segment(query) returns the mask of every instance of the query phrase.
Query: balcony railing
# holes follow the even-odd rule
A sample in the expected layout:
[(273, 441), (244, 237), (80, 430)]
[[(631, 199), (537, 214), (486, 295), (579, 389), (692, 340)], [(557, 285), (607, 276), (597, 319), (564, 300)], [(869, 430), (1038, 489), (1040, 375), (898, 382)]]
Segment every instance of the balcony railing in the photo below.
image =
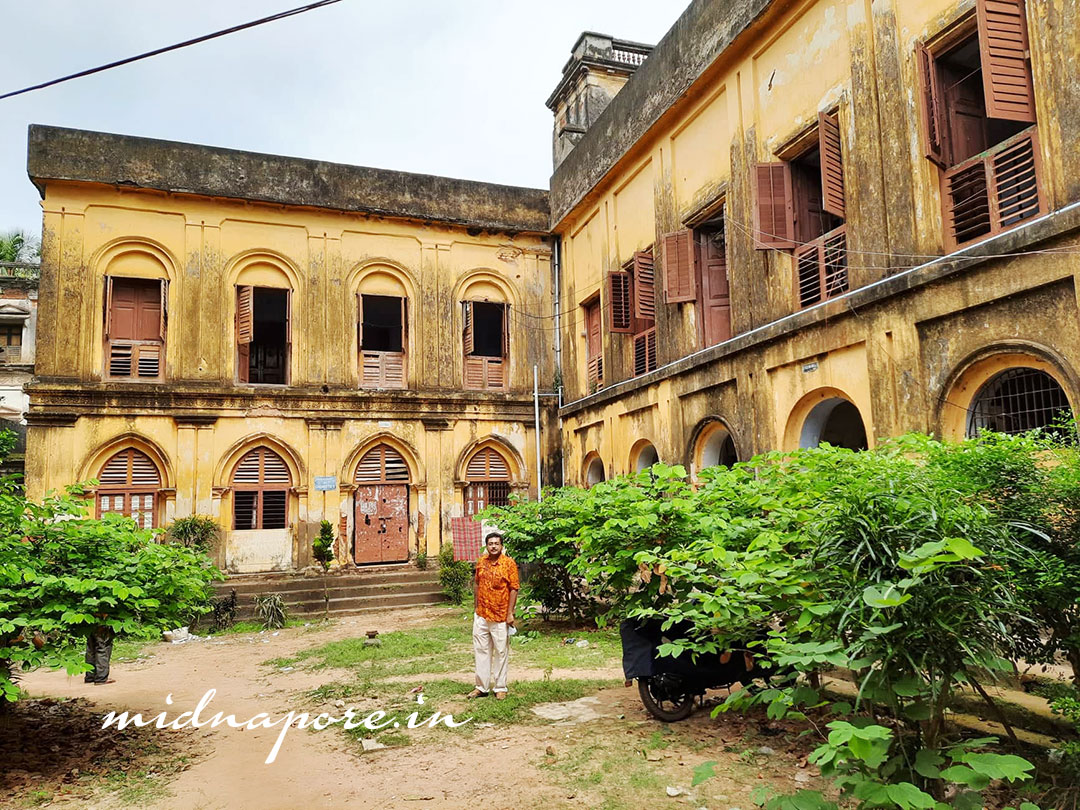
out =
[(943, 177), (943, 197), (946, 237), (952, 247), (956, 247), (980, 238), (997, 234), (1044, 212), (1045, 205), (1039, 177), (1039, 155), (1037, 128), (1033, 126), (993, 147), (945, 171)]
[(0, 262), (0, 277), (35, 279), (40, 279), (40, 264), (21, 262)]
[(807, 307), (846, 292), (849, 288), (846, 241), (846, 225), (840, 227), (795, 250), (796, 286), (800, 307)]
[(22, 345), (12, 345), (10, 346), (0, 346), (0, 363), (11, 364), (19, 364), (22, 360)]

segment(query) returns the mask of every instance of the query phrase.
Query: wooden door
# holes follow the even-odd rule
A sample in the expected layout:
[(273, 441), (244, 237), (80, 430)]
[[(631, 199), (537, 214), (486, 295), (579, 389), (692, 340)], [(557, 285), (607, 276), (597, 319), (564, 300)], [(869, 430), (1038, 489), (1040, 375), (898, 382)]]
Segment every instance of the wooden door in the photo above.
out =
[(408, 560), (408, 486), (399, 484), (358, 485), (355, 494), (355, 540), (354, 559), (357, 564), (395, 562)]
[(731, 338), (730, 306), (730, 296), (727, 272), (724, 241), (721, 233), (705, 233), (702, 238), (700, 249), (703, 260), (701, 274), (702, 291), (701, 302), (703, 317), (703, 338), (706, 348)]

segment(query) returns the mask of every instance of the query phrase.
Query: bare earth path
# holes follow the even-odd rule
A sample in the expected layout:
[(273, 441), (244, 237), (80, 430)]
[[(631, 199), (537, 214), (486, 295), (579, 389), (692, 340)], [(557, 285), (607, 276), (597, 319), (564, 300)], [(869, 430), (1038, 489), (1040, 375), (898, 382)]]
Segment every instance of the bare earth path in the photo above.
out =
[[(589, 757), (603, 758), (615, 782), (622, 783), (643, 767), (651, 772), (645, 789), (656, 803), (696, 807), (745, 806), (750, 789), (761, 780), (760, 763), (721, 752), (723, 743), (741, 741), (702, 714), (679, 726), (682, 745), (651, 753), (642, 750), (642, 740), (659, 735), (659, 725), (648, 720), (633, 689), (601, 689), (593, 706), (603, 717), (590, 723), (497, 726), (477, 729), (467, 736), (452, 732), (433, 732), (422, 743), (360, 754), (358, 745), (334, 727), (318, 733), (291, 729), (275, 764), (263, 764), (280, 730), (241, 731), (227, 728), (154, 732), (183, 735), (183, 744), (200, 754), (193, 766), (171, 778), (171, 795), (145, 807), (174, 810), (229, 808), (268, 810), (303, 808), (503, 808), (589, 806), (598, 795), (560, 776), (559, 765), (576, 756), (584, 768)], [(335, 680), (343, 673), (331, 670), (282, 672), (262, 663), (331, 641), (360, 635), (370, 627), (385, 632), (419, 628), (448, 618), (446, 608), (407, 609), (346, 620), (321, 629), (291, 628), (272, 634), (227, 636), (180, 645), (154, 644), (150, 659), (114, 665), (115, 685), (91, 687), (61, 672), (32, 672), (21, 685), (34, 696), (86, 697), (101, 711), (138, 711), (149, 717), (169, 708), (171, 718), (193, 707), (209, 688), (217, 690), (209, 714), (220, 711), (245, 719), (264, 711), (276, 719), (291, 710), (324, 710), (300, 699), (298, 693)], [(708, 783), (709, 796), (668, 798), (665, 784), (689, 785), (693, 767), (701, 761), (726, 757), (736, 764)], [(621, 679), (619, 670), (567, 671), (567, 677)], [(542, 678), (540, 671), (512, 667), (512, 679)], [(104, 797), (93, 807), (114, 807), (116, 800)], [(461, 681), (472, 662), (463, 659)], [(173, 706), (165, 706), (166, 694), (172, 694)]]

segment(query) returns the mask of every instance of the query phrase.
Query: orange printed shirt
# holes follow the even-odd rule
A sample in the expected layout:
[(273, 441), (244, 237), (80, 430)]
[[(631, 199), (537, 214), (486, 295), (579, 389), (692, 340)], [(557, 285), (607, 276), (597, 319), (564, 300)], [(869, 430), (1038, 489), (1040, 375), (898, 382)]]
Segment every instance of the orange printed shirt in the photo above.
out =
[(476, 614), (489, 621), (498, 622), (506, 622), (511, 590), (520, 589), (518, 570), (515, 562), (504, 553), (493, 563), (486, 553), (477, 561), (475, 581), (476, 593)]

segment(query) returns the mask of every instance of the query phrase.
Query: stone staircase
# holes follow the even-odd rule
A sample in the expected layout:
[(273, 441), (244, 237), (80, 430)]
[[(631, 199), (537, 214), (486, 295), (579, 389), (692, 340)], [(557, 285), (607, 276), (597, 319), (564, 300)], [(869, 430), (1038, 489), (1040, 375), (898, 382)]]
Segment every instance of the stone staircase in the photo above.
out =
[(413, 607), (446, 601), (438, 583), (438, 569), (419, 570), (411, 563), (361, 568), (327, 575), (306, 576), (293, 573), (235, 574), (214, 585), (217, 597), (225, 597), (235, 588), (237, 595), (237, 621), (255, 619), (255, 596), (276, 593), (282, 596), (288, 608), (290, 618), (321, 617), (324, 613), (324, 578), (329, 592), (329, 612), (331, 616), (358, 614), (373, 610)]

